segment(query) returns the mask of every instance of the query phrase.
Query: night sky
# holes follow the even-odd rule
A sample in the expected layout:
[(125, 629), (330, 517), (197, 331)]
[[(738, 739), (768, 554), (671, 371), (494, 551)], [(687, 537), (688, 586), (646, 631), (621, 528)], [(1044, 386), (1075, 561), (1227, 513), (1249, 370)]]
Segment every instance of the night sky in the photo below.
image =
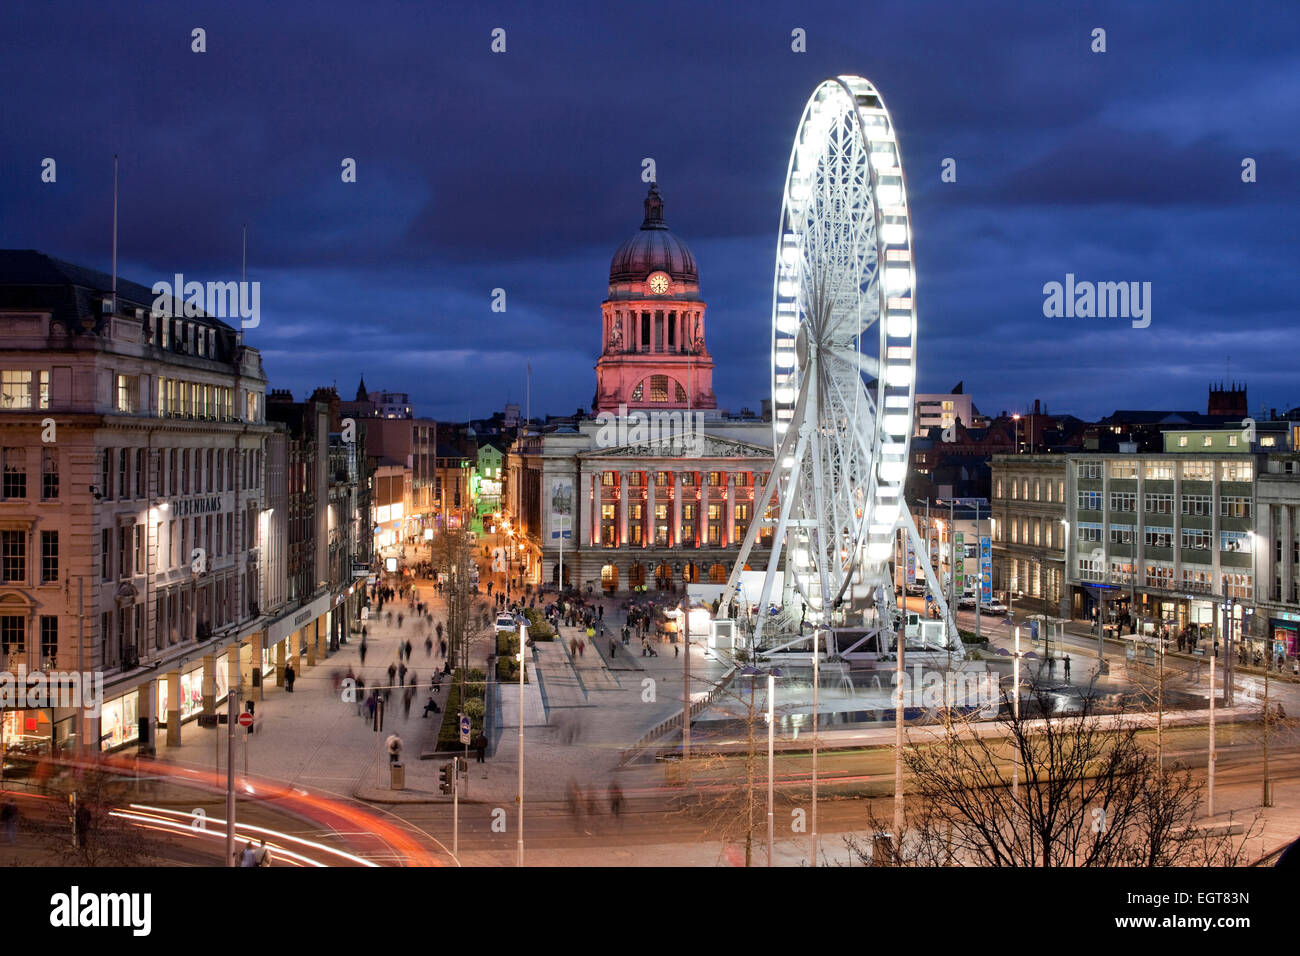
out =
[[(983, 412), (1023, 410), (1038, 397), (1052, 410), (1099, 417), (1121, 407), (1205, 410), (1206, 384), (1228, 378), (1248, 383), (1251, 408), (1300, 406), (1296, 369), (1300, 90), (1300, 4), (1233, 2), (1101, 3), (609, 3), (80, 3), (7, 1), (0, 10), (0, 241), (108, 271), (111, 262), (112, 154), (120, 153), (119, 273), (147, 285), (178, 272), (202, 281), (240, 278), (240, 225), (248, 224), (248, 279), (261, 281), (262, 324), (247, 339), (260, 349), (273, 386), (304, 392), (331, 383), (350, 399), (363, 372), (369, 388), (409, 392), (419, 414), (456, 421), (524, 401), (525, 361), (532, 360), (534, 415), (590, 407), (610, 255), (642, 221), (642, 158), (654, 158), (669, 224), (697, 255), (720, 407), (756, 409), (767, 394), (772, 270), (781, 192), (798, 115), (816, 83), (832, 73), (862, 73), (882, 90), (898, 128), (918, 250), (919, 391), (947, 391), (960, 379)], [(1081, 280), (1152, 282), (1152, 324), (1139, 330), (1123, 319), (1044, 318), (1042, 286), (1069, 273)], [(192, 28), (205, 28), (207, 53), (191, 53)], [(43, 158), (57, 160), (57, 183), (41, 183)], [(357, 160), (357, 183), (340, 181), (344, 157)], [(1256, 160), (1258, 182), (1242, 183), (1242, 158)], [(1105, 28), (1107, 53), (1091, 53), (1093, 28)], [(793, 29), (807, 30), (807, 53), (791, 52)], [(940, 182), (944, 158), (956, 159), (957, 182)], [(506, 53), (490, 52), (495, 27), (506, 29)], [(506, 289), (507, 312), (491, 311), (491, 291)]]

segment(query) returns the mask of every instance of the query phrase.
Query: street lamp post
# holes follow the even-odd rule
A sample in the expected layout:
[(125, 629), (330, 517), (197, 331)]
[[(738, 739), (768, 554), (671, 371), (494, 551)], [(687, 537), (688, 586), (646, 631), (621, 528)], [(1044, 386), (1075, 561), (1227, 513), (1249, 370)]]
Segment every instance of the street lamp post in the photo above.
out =
[(816, 868), (818, 851), (817, 840), (818, 770), (818, 742), (819, 673), (820, 631), (814, 628), (813, 639), (813, 706), (812, 721), (813, 725), (812, 770), (811, 831), (811, 843), (810, 858), (812, 867)]
[(768, 715), (768, 778), (767, 811), (768, 845), (767, 863), (770, 868), (773, 863), (774, 841), (774, 674), (770, 670), (767, 676), (768, 691), (767, 695)]
[(1210, 817), (1214, 817), (1214, 790), (1216, 761), (1215, 738), (1215, 713), (1216, 697), (1215, 680), (1217, 641), (1212, 639), (1211, 644), (1211, 649), (1209, 679), (1209, 741), (1207, 771), (1208, 784), (1207, 789), (1207, 810)]
[(1016, 625), (1013, 664), (1013, 720), (1017, 729), (1016, 736), (1013, 740), (1014, 757), (1013, 772), (1013, 801), (1018, 801), (1019, 783), (1019, 765), (1020, 757), (1018, 745), (1018, 741), (1022, 732), (1019, 726), (1020, 674), (1020, 628)]
[(688, 596), (683, 602), (681, 611), (684, 652), (683, 715), (682, 714), (683, 737), (682, 777), (685, 785), (689, 786), (690, 736), (691, 713), (690, 674), (690, 600)]
[(524, 863), (524, 843), (523, 834), (524, 812), (524, 694), (525, 672), (525, 649), (527, 630), (526, 618), (521, 614), (516, 617), (519, 630), (519, 646), (517, 659), (519, 664), (518, 777), (517, 866), (522, 867)]

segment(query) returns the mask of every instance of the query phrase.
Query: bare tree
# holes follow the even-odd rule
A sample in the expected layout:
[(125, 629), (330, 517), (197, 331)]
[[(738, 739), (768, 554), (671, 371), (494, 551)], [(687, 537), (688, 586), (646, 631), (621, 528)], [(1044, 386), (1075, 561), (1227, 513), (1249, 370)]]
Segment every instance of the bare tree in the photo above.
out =
[[(707, 833), (727, 844), (743, 843), (745, 866), (753, 866), (756, 827), (766, 829), (767, 801), (764, 761), (759, 740), (767, 725), (766, 702), (756, 694), (756, 679), (742, 676), (723, 685), (719, 699), (731, 705), (737, 719), (743, 726), (744, 748), (740, 755), (743, 763), (738, 772), (735, 754), (711, 747), (701, 740), (690, 762), (691, 786), (676, 799), (677, 812), (701, 824)], [(774, 799), (774, 812), (778, 818), (789, 819), (795, 803), (777, 788)]]
[[(918, 799), (910, 800), (905, 836), (895, 850), (897, 862), (910, 865), (969, 865), (1035, 867), (1232, 865), (1239, 861), (1245, 841), (1235, 842), (1229, 832), (1192, 826), (1200, 808), (1202, 786), (1183, 765), (1161, 766), (1139, 737), (1142, 724), (1127, 713), (1098, 715), (1091, 687), (1073, 713), (1054, 714), (1056, 702), (1045, 686), (1034, 683), (1018, 718), (1010, 706), (1004, 706), (997, 735), (967, 719), (955, 719), (936, 741), (910, 740), (904, 758)], [(892, 830), (868, 808), (868, 826), (877, 831)], [(1019, 788), (1010, 786), (1010, 766), (1019, 762)], [(859, 844), (849, 845), (865, 863), (871, 858)]]
[(131, 782), (122, 777), (122, 772), (95, 765), (81, 764), (52, 787), (65, 811), (55, 810), (54, 819), (43, 835), (44, 843), (61, 865), (94, 867), (155, 865), (161, 861), (161, 853), (144, 831), (113, 815), (113, 811), (131, 801)]
[(443, 592), (447, 608), (447, 637), (449, 648), (449, 659), (462, 668), (467, 668), (471, 640), (479, 629), (481, 609), (476, 608), (475, 558), (472, 538), (467, 533), (457, 530), (442, 530), (432, 539), (431, 560), (442, 576)]

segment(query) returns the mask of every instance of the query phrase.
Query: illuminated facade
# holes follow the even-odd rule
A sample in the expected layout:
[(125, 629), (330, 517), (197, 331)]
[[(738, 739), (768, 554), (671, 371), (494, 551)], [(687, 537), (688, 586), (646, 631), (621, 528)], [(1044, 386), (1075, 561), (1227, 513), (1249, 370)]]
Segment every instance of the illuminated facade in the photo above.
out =
[(645, 216), (640, 230), (618, 249), (610, 265), (609, 297), (602, 305), (602, 352), (596, 364), (597, 390), (594, 405), (597, 412), (618, 412), (620, 405), (630, 408), (715, 409), (717, 405), (712, 386), (713, 363), (705, 343), (705, 303), (699, 299), (699, 279), (695, 260), (685, 243), (668, 230), (657, 185), (652, 183), (644, 203)]
[[(686, 244), (667, 230), (657, 188), (651, 185), (641, 230), (617, 250), (610, 266), (609, 297), (602, 305), (595, 417), (554, 425), (516, 441), (506, 459), (505, 509), (517, 537), (511, 565), (527, 582), (557, 584), (562, 562), (566, 584), (610, 593), (671, 592), (691, 581), (725, 583), (754, 514), (753, 499), (772, 466), (771, 424), (749, 413), (734, 417), (717, 411), (712, 385), (713, 364), (704, 340), (704, 312), (695, 260)], [(753, 566), (762, 568), (771, 539), (763, 534)]]

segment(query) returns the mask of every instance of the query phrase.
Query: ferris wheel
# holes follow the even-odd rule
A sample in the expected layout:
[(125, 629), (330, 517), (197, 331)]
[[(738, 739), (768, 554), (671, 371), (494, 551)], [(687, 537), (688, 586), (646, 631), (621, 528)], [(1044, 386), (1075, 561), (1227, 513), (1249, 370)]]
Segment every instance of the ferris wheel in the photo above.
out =
[[(760, 605), (767, 609), (782, 547), (786, 553), (781, 606), (787, 616), (797, 612), (800, 623), (841, 624), (848, 613), (894, 597), (887, 570), (900, 522), (911, 523), (902, 500), (913, 420), (917, 331), (912, 234), (897, 135), (882, 97), (868, 80), (855, 76), (839, 76), (820, 83), (806, 104), (796, 131), (783, 196), (775, 269), (771, 345), (772, 418), (775, 459), (771, 478), (755, 508), (759, 518), (769, 501), (779, 513)], [(735, 568), (741, 568), (755, 537), (748, 534)], [(725, 599), (733, 598), (738, 572), (734, 572)]]

